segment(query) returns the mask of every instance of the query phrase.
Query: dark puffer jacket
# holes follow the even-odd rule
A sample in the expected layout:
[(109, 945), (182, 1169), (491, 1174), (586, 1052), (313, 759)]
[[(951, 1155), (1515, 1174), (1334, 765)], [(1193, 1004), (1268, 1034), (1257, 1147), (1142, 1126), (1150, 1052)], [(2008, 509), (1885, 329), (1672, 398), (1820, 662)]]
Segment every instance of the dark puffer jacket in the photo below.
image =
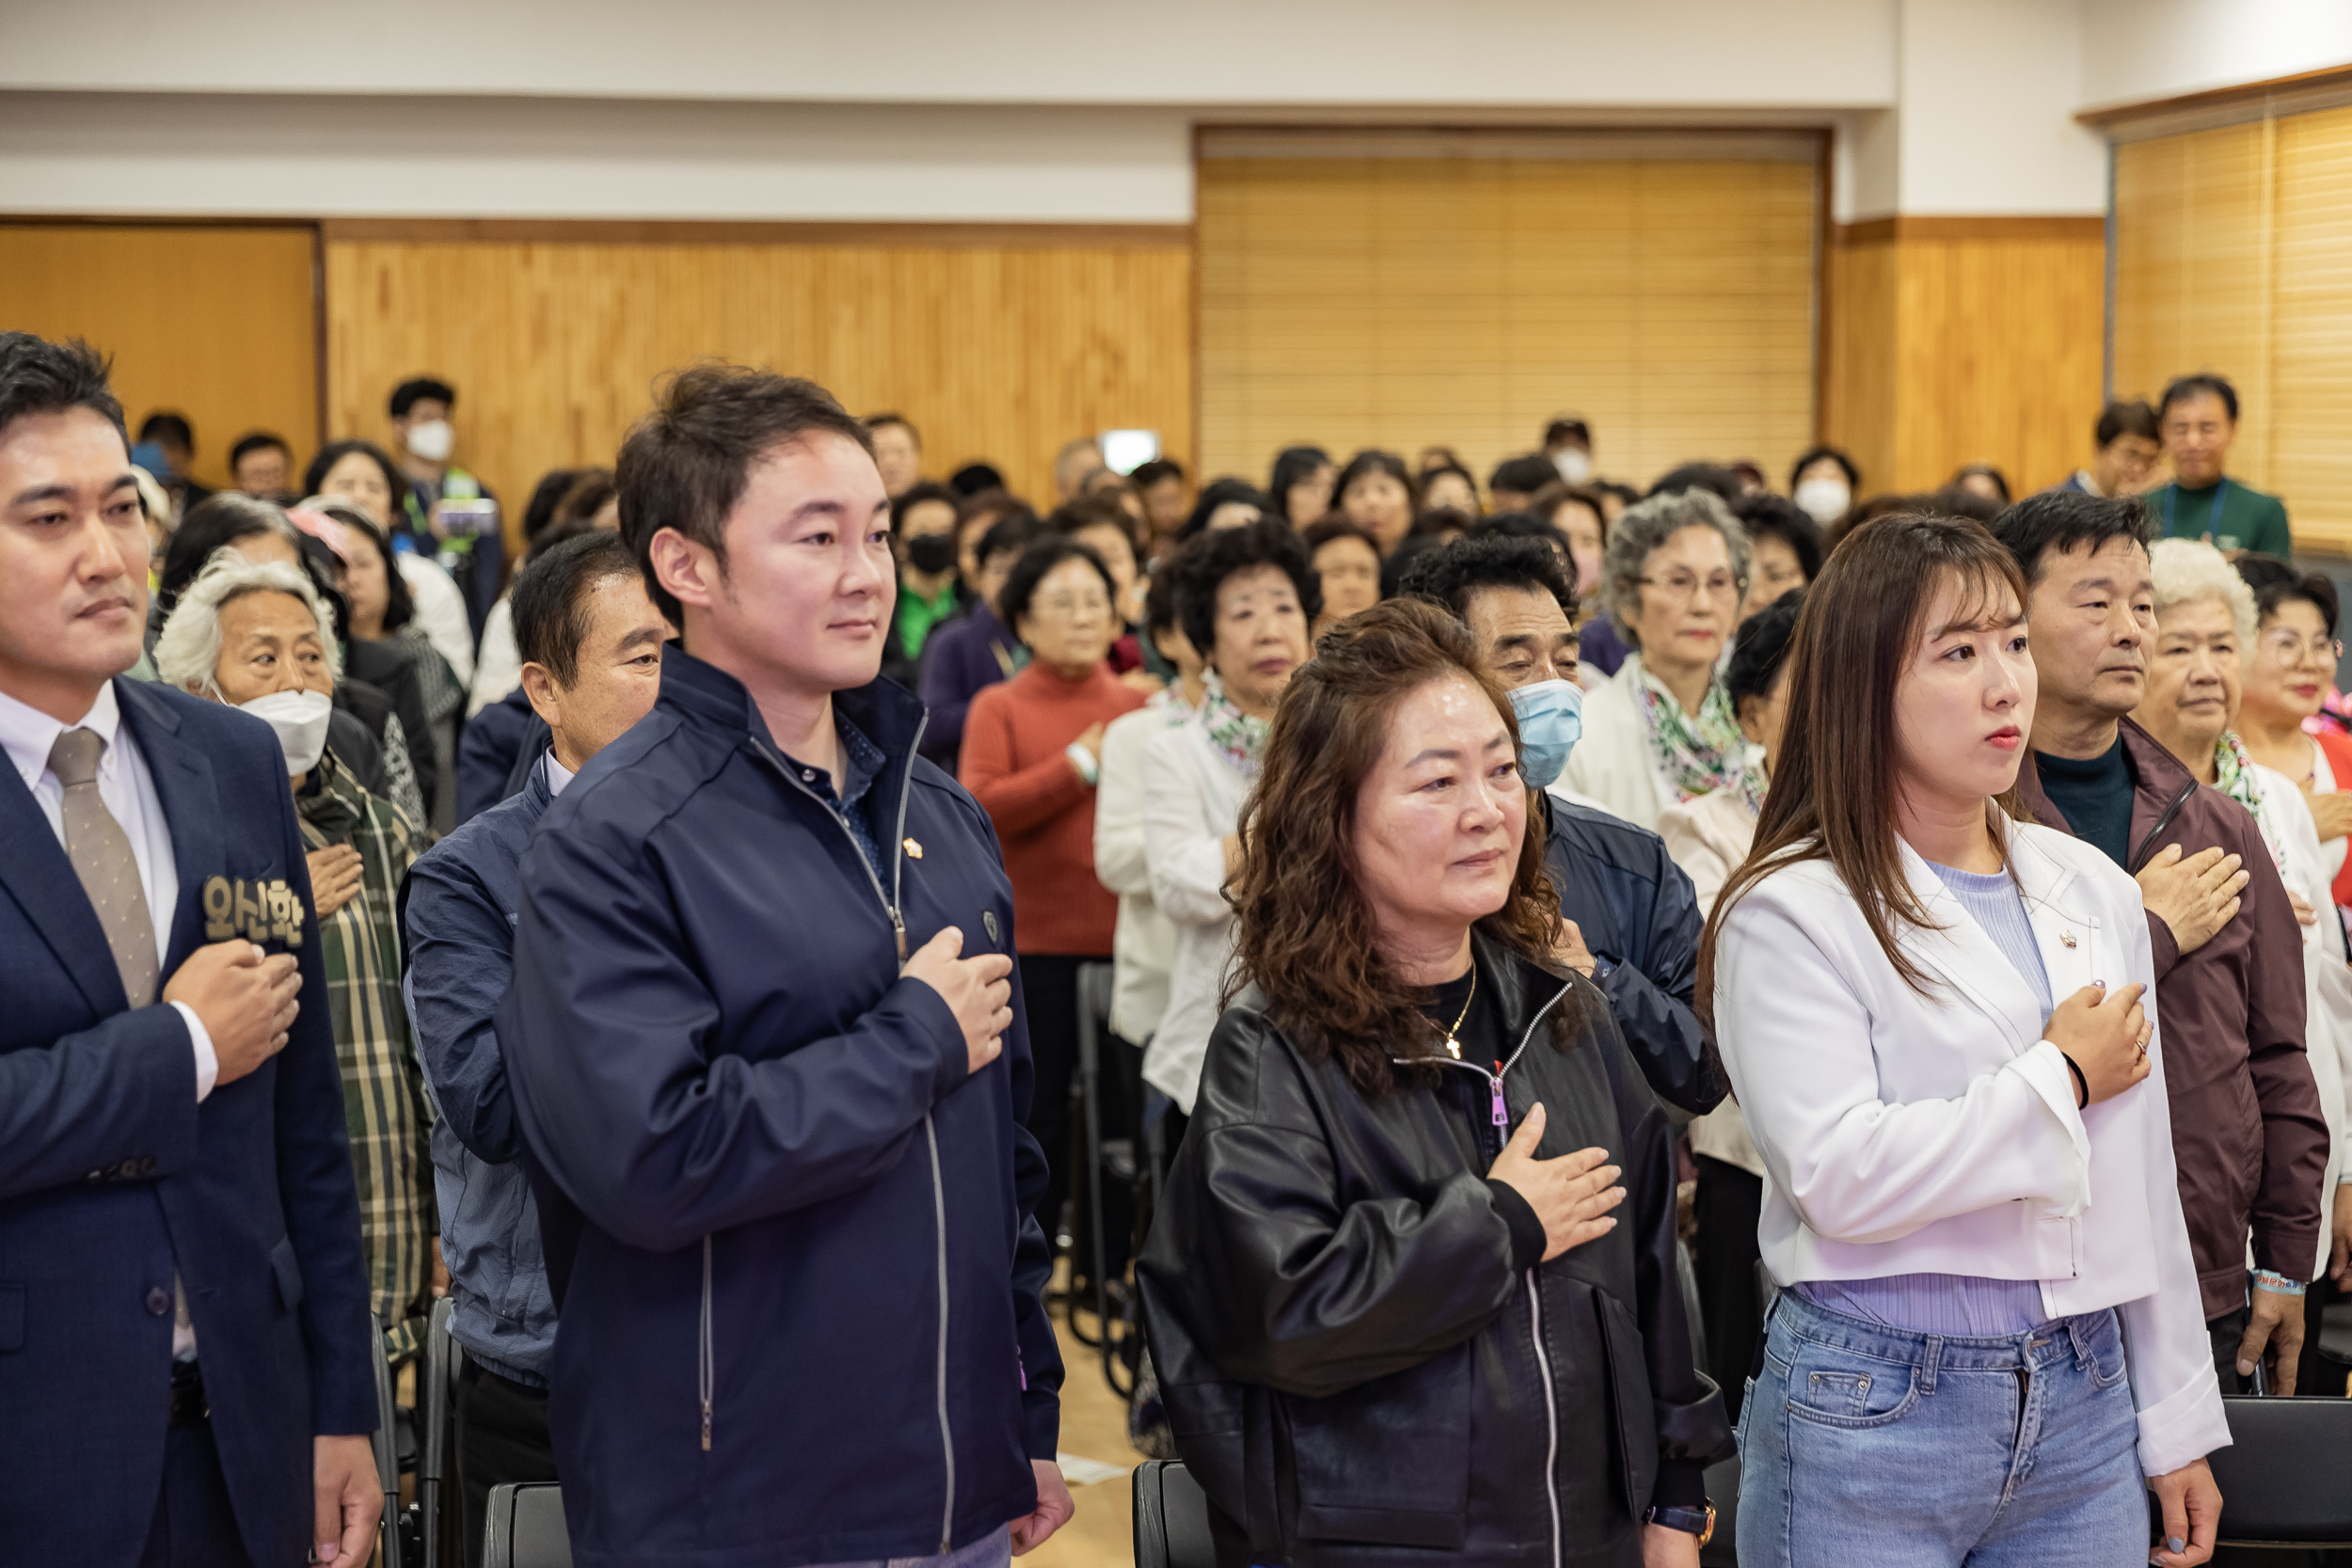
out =
[(1479, 936), (1475, 955), (1505, 1042), (1517, 1042), (1498, 1083), (1512, 1125), (1537, 1101), (1548, 1110), (1541, 1158), (1604, 1146), (1629, 1193), (1617, 1228), (1547, 1263), (1524, 1237), (1533, 1214), (1491, 1188), (1485, 1176), (1509, 1133), (1486, 1115), (1499, 1080), (1470, 1063), (1445, 1063), (1436, 1082), (1367, 1101), (1334, 1060), (1312, 1061), (1247, 997), (1224, 1014), (1209, 1045), (1198, 1105), (1139, 1267), (1144, 1307), (1178, 1449), (1211, 1498), (1220, 1563), (1328, 1568), (1396, 1563), (1639, 1565), (1639, 1516), (1653, 1502), (1697, 1503), (1703, 1468), (1734, 1448), (1718, 1390), (1699, 1370), (1675, 1268), (1675, 1172), (1668, 1122), (1628, 1059), (1603, 998), (1586, 981), (1559, 978)]

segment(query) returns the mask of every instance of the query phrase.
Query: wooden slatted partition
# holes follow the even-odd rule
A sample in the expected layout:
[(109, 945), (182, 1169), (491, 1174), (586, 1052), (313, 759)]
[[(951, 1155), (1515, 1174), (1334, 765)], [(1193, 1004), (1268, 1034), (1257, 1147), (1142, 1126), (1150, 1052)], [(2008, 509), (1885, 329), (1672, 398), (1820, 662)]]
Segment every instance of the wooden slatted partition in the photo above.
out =
[(2115, 152), (2114, 386), (2118, 395), (2154, 397), (2172, 375), (2208, 370), (2228, 376), (2240, 392), (2243, 413), (2230, 471), (2284, 499), (2299, 546), (2352, 551), (2352, 108), (2338, 107), (2121, 142)]
[(1593, 421), (1600, 471), (1641, 483), (1683, 459), (1752, 457), (1777, 472), (1810, 440), (1814, 427), (1816, 145), (1810, 138), (1662, 138), (1646, 148), (1623, 138), (1452, 135), (1331, 151), (1329, 133), (1313, 133), (1296, 156), (1279, 134), (1204, 139), (1198, 181), (1203, 470), (1263, 478), (1279, 447), (1311, 441), (1343, 455), (1360, 446), (1453, 445), (1478, 472), (1534, 447), (1549, 416), (1573, 409)]
[(460, 458), (518, 505), (538, 474), (554, 466), (610, 463), (626, 430), (647, 408), (656, 377), (701, 357), (719, 357), (808, 376), (830, 388), (856, 414), (898, 410), (923, 431), (927, 469), (942, 476), (970, 459), (987, 458), (1041, 507), (1052, 501), (1051, 456), (1067, 438), (1110, 428), (1155, 428), (1171, 454), (1191, 458), (1191, 262), (1187, 230), (1083, 230), (974, 237), (946, 233), (764, 235), (757, 226), (706, 225), (679, 239), (654, 224), (622, 236), (541, 224), (522, 238), (493, 230), (491, 238), (389, 225), (328, 227), (326, 259), (331, 417), (335, 433), (383, 436), (388, 391), (405, 376), (434, 372), (457, 387)]

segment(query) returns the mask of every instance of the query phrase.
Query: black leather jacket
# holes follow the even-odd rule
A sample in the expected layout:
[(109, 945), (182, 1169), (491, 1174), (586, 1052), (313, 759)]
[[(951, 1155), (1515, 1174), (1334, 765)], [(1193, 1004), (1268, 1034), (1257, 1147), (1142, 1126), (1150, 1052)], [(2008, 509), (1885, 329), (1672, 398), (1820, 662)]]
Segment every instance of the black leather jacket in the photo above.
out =
[(1541, 1158), (1605, 1146), (1629, 1194), (1616, 1229), (1548, 1263), (1533, 1244), (1485, 1178), (1507, 1133), (1487, 1118), (1495, 1080), (1470, 1063), (1443, 1065), (1436, 1087), (1406, 1085), (1375, 1101), (1357, 1092), (1335, 1061), (1311, 1062), (1247, 998), (1225, 1012), (1209, 1045), (1196, 1110), (1139, 1265), (1150, 1336), (1177, 1447), (1211, 1498), (1221, 1563), (1352, 1568), (1415, 1560), (1492, 1564), (1639, 1565), (1639, 1515), (1656, 1497), (1696, 1502), (1703, 1467), (1734, 1450), (1719, 1391), (1698, 1368), (1675, 1264), (1675, 1170), (1667, 1118), (1629, 1062), (1602, 996), (1581, 978), (1559, 978), (1479, 935), (1476, 958), (1512, 1041), (1500, 1084), (1512, 1125), (1540, 1100), (1549, 1114)]
[(1715, 1108), (1729, 1093), (1728, 1080), (1715, 1043), (1692, 1007), (1703, 920), (1690, 879), (1672, 862), (1659, 834), (1602, 812), (1559, 801), (1547, 791), (1534, 792), (1546, 819), (1545, 864), (1556, 886), (1563, 914), (1577, 925), (1586, 945), (1606, 966), (1597, 977), (1634, 1061), (1654, 1091), (1669, 1104), (1698, 1116)]

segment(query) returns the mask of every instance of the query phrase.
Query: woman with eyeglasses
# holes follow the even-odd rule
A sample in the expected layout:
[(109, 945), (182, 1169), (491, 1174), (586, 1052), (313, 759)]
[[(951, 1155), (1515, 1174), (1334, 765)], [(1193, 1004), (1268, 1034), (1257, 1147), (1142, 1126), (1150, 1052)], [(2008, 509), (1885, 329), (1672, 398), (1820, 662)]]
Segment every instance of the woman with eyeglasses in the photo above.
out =
[(2238, 574), (2253, 591), (2258, 612), (2257, 634), (2245, 660), (2242, 705), (2236, 730), (2252, 760), (2287, 777), (2305, 792), (2326, 860), (2335, 904), (2352, 903), (2352, 864), (2347, 864), (2347, 833), (2352, 832), (2352, 738), (2332, 732), (2306, 733), (2304, 722), (2318, 714), (2334, 679), (2344, 645), (2338, 639), (2340, 605), (2333, 582), (2323, 574), (2303, 574), (2275, 557), (2249, 552), (2233, 562)]
[(1610, 529), (1599, 594), (1623, 638), (1634, 650), (1613, 677), (1585, 694), (1583, 739), (1570, 757), (1561, 782), (1569, 789), (1625, 820), (1654, 830), (1662, 809), (1723, 788), (1739, 789), (1760, 800), (1761, 781), (1717, 670), (1746, 591), (1751, 549), (1745, 531), (1719, 497), (1701, 488), (1652, 497), (1626, 512)]

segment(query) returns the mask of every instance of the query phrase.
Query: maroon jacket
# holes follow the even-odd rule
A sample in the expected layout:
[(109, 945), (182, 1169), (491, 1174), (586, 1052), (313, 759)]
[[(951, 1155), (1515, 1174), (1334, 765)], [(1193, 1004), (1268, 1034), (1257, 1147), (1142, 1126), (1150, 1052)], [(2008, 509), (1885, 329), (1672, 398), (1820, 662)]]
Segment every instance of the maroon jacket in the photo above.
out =
[[(2169, 844), (2191, 855), (2217, 845), (2241, 856), (2249, 878), (2239, 913), (2205, 945), (2184, 957), (2161, 917), (2149, 914), (2164, 1066), (2182, 1203), (2209, 1321), (2246, 1305), (2246, 1245), (2250, 1226), (2255, 1264), (2300, 1281), (2309, 1276), (2323, 1224), (2321, 1189), (2330, 1137), (2306, 1053), (2302, 935), (2275, 863), (2251, 815), (2226, 795), (2202, 784), (2152, 736), (2126, 719), (2121, 729), (2136, 788), (2129, 839), (2134, 872)], [(2031, 818), (2071, 835), (2071, 827), (2041, 790), (2035, 767), (2021, 768), (2016, 795)]]

